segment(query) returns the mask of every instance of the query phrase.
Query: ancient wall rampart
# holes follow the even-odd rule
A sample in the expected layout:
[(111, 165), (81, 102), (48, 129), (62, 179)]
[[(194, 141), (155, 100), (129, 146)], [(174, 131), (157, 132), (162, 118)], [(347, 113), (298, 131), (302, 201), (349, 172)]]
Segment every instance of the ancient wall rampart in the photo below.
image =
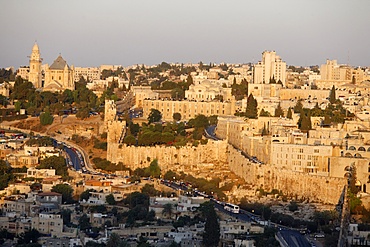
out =
[(334, 204), (338, 203), (340, 195), (347, 181), (343, 178), (332, 178), (324, 176), (312, 175), (304, 173), (296, 172), (289, 170), (283, 170), (271, 165), (261, 165), (249, 162), (241, 153), (230, 145), (228, 147), (228, 162), (230, 170), (245, 180), (247, 184), (251, 184), (270, 192), (273, 189), (281, 190), (284, 195), (295, 196), (299, 198), (325, 203)]
[(157, 159), (162, 171), (175, 170), (178, 168), (182, 170), (187, 170), (196, 169), (201, 164), (213, 164), (217, 165), (222, 164), (226, 164), (227, 160), (227, 156), (226, 152), (227, 146), (227, 141), (215, 141), (209, 140), (207, 144), (195, 146), (187, 146), (179, 148), (158, 145), (149, 147), (142, 147), (128, 146), (124, 144), (109, 143), (108, 147), (107, 158), (110, 162), (117, 163), (122, 162), (123, 164), (132, 169), (147, 167), (153, 159)]

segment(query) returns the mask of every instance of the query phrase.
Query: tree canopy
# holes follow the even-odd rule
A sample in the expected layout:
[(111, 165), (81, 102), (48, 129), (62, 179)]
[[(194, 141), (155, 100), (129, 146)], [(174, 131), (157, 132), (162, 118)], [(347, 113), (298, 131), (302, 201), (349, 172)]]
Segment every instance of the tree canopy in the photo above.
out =
[(62, 194), (62, 202), (65, 203), (70, 203), (74, 202), (73, 198), (72, 197), (73, 189), (70, 185), (66, 184), (58, 184), (54, 186), (53, 186), (51, 190), (52, 192), (56, 192)]
[(159, 110), (155, 109), (151, 109), (151, 110), (148, 117), (148, 122), (149, 124), (161, 121), (162, 117), (162, 113)]

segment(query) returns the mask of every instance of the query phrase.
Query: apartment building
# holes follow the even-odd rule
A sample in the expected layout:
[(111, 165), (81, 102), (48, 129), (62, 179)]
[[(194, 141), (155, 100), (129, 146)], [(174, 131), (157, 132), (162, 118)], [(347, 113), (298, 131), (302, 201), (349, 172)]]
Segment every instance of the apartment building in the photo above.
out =
[(262, 54), (262, 61), (258, 62), (259, 63), (254, 66), (254, 78), (253, 83), (256, 84), (268, 84), (270, 81), (270, 79), (274, 78), (276, 82), (281, 81), (283, 85), (285, 85), (286, 79), (286, 62), (283, 61), (280, 57), (281, 56), (277, 56), (275, 51), (264, 51)]

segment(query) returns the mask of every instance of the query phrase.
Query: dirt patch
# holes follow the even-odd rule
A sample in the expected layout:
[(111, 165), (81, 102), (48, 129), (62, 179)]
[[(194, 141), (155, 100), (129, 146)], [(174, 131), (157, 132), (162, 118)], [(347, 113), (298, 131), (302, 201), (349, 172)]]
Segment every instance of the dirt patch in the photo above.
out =
[(2, 125), (6, 126), (10, 126), (25, 130), (26, 132), (31, 131), (54, 137), (55, 136), (59, 136), (66, 140), (72, 141), (72, 136), (77, 135), (82, 137), (81, 141), (76, 143), (84, 149), (88, 154), (90, 159), (96, 157), (102, 158), (106, 158), (107, 153), (105, 150), (99, 149), (94, 148), (94, 140), (96, 137), (99, 141), (106, 142), (106, 139), (102, 139), (100, 136), (104, 131), (103, 121), (100, 116), (92, 116), (87, 119), (83, 120), (76, 118), (73, 114), (68, 116), (54, 116), (53, 124), (45, 126), (42, 126), (38, 117), (30, 117), (26, 119), (17, 121), (9, 122), (3, 122)]

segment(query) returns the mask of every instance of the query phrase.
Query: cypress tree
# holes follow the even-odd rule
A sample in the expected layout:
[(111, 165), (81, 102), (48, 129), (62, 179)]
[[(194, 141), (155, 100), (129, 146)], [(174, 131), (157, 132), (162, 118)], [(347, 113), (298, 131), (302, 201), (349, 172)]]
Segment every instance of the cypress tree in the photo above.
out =
[(336, 96), (335, 87), (334, 84), (330, 92), (329, 97), (329, 102), (332, 104), (334, 104), (336, 100)]
[(292, 110), (290, 106), (287, 113), (287, 118), (290, 119), (292, 119)]
[(249, 118), (254, 118), (255, 120), (258, 116), (257, 107), (257, 102), (251, 93), (248, 97), (247, 102), (247, 106), (245, 114), (245, 116)]
[(284, 117), (284, 112), (282, 108), (281, 107), (280, 102), (275, 110), (275, 115), (273, 116), (278, 117)]
[(214, 208), (211, 204), (206, 214), (206, 220), (203, 237), (203, 242), (204, 246), (214, 247), (218, 246), (219, 241), (220, 237), (220, 227), (218, 222), (218, 218)]
[(302, 100), (298, 100), (296, 104), (296, 106), (294, 106), (293, 111), (294, 109), (294, 113), (301, 113), (303, 110), (303, 105), (301, 101)]
[(264, 127), (263, 127), (261, 135), (263, 136), (268, 135), (268, 132), (264, 123)]

